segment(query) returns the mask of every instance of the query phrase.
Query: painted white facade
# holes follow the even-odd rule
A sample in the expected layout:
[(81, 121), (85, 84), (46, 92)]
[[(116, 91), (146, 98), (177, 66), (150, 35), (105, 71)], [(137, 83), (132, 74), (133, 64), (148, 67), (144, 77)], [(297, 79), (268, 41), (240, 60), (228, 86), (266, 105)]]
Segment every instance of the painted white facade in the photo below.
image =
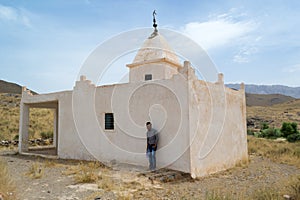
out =
[[(239, 91), (230, 89), (224, 86), (223, 75), (219, 73), (219, 80), (214, 83), (198, 80), (193, 69), (187, 60), (182, 65), (165, 40), (160, 34), (154, 32), (145, 42), (132, 63), (127, 65), (129, 69), (129, 83), (110, 85), (96, 86), (83, 76), (76, 82), (73, 90), (47, 94), (33, 95), (24, 88), (22, 93), (20, 123), (20, 136), (19, 153), (32, 153), (28, 147), (29, 108), (33, 107), (54, 108), (56, 112), (54, 123), (54, 145), (57, 157), (67, 159), (77, 159), (90, 160), (97, 159), (103, 162), (109, 162), (113, 160), (124, 163), (147, 166), (148, 162), (145, 155), (146, 145), (146, 129), (145, 122), (152, 121), (153, 125), (159, 132), (159, 141), (157, 155), (157, 168), (164, 167), (190, 173), (195, 178), (229, 168), (239, 163), (248, 161), (246, 130), (246, 112), (245, 93), (243, 83)], [(114, 113), (114, 130), (105, 130), (105, 113)], [(145, 74), (151, 74), (152, 80), (145, 81)]]

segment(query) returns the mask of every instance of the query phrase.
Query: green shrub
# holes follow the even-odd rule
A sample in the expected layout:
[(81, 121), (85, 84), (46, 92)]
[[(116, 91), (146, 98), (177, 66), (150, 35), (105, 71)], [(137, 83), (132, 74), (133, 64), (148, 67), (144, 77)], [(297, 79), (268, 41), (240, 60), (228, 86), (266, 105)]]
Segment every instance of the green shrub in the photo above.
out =
[(300, 141), (300, 133), (295, 133), (291, 134), (287, 136), (287, 140), (290, 142), (293, 142)]
[(296, 122), (292, 122), (291, 125), (293, 129), (294, 133), (296, 133), (298, 129), (297, 126), (298, 124)]
[(294, 123), (284, 122), (282, 124), (281, 130), (280, 130), (285, 138), (286, 137), (287, 137), (292, 134), (297, 133), (297, 123), (293, 122)]
[(254, 136), (257, 137), (261, 137), (261, 132), (254, 132)]
[(19, 140), (19, 135), (18, 134), (14, 136), (13, 140)]
[(283, 135), (280, 130), (281, 129), (275, 129), (275, 136), (276, 138), (283, 137)]
[(260, 136), (266, 138), (270, 138), (274, 139), (282, 136), (282, 135), (279, 129), (271, 128), (266, 129), (262, 130)]
[(247, 135), (254, 135), (254, 134), (253, 130), (249, 129), (247, 129)]
[(264, 123), (261, 123), (261, 130), (269, 129), (269, 126), (266, 122), (262, 122)]
[(51, 131), (47, 131), (49, 132), (41, 132), (40, 135), (42, 138), (42, 139), (46, 139), (53, 138), (53, 132)]

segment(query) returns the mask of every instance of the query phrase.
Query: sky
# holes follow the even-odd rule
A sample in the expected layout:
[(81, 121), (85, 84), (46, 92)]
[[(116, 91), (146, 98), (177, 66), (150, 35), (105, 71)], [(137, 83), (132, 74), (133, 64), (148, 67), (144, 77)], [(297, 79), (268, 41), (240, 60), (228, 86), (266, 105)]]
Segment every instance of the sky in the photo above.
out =
[[(152, 13), (155, 8), (158, 28), (165, 28), (179, 32), (189, 37), (199, 44), (207, 53), (216, 66), (218, 71), (223, 73), (225, 83), (238, 83), (243, 82), (247, 84), (283, 85), (300, 87), (300, 0), (254, 0), (250, 1), (240, 0), (195, 0), (185, 1), (163, 0), (130, 0), (126, 1), (116, 0), (112, 1), (104, 0), (47, 0), (43, 1), (35, 0), (0, 0), (0, 79), (25, 86), (39, 93), (46, 93), (72, 89), (82, 65), (86, 59), (97, 46), (110, 38), (123, 32), (139, 28), (152, 27)], [(116, 77), (128, 72), (125, 62), (117, 61), (117, 67), (111, 69), (114, 73), (110, 77), (119, 81), (121, 77)]]

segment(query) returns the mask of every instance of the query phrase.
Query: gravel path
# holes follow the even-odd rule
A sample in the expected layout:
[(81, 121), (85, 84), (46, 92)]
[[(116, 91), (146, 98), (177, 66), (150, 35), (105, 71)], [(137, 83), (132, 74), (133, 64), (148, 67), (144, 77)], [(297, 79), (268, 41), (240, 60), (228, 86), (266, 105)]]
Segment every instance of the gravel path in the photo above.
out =
[[(13, 180), (15, 182), (18, 199), (23, 200), (53, 199), (58, 200), (94, 199), (99, 196), (102, 199), (119, 199), (121, 193), (130, 199), (203, 199), (208, 192), (213, 191), (217, 191), (225, 194), (230, 193), (237, 196), (242, 194), (243, 196), (252, 195), (258, 190), (268, 186), (279, 187), (293, 177), (300, 174), (300, 169), (288, 165), (275, 163), (262, 157), (253, 155), (249, 157), (251, 161), (248, 166), (238, 167), (206, 177), (195, 180), (191, 179), (189, 175), (170, 170), (161, 170), (155, 173), (147, 173), (137, 167), (127, 165), (115, 164), (109, 169), (98, 168), (99, 173), (109, 173), (114, 180), (114, 188), (107, 188), (96, 183), (76, 184), (73, 174), (64, 173), (73, 167), (79, 165), (80, 161), (56, 160), (52, 160), (40, 158), (32, 156), (25, 156), (14, 154), (10, 151), (0, 151), (0, 159), (6, 162)], [(33, 165), (40, 166), (43, 170), (42, 176), (36, 179), (26, 175), (30, 170)]]

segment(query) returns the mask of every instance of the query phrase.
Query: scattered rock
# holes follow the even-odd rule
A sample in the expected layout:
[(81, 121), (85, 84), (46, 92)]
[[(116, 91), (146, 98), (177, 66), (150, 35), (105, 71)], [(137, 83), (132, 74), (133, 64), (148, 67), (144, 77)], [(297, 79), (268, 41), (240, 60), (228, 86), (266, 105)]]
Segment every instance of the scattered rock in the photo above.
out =
[(100, 191), (100, 189), (99, 189), (97, 184), (77, 184), (75, 185), (71, 185), (67, 186), (67, 188), (74, 189), (76, 189), (76, 192), (81, 192), (90, 191), (88, 190), (93, 191)]
[(275, 140), (273, 141), (280, 142), (285, 142), (286, 140), (286, 138), (278, 138)]

